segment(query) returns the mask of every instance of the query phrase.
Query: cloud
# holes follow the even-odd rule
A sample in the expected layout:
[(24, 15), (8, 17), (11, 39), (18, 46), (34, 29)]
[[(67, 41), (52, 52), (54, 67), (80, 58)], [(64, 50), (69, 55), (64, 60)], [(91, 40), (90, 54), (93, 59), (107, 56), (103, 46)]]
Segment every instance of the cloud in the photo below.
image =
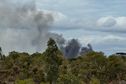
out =
[[(109, 35), (102, 37), (102, 39), (97, 43), (101, 43), (108, 44), (113, 45), (118, 43), (122, 41), (126, 41), (126, 39), (123, 37), (119, 36), (115, 35), (117, 36), (113, 35)], [(111, 43), (112, 44), (110, 44), (110, 43)]]
[(125, 52), (126, 48), (125, 44), (126, 40), (125, 36), (117, 35), (111, 35), (113, 34), (109, 35), (103, 36), (99, 39), (96, 40), (98, 40), (97, 43), (93, 44), (96, 50), (101, 51), (107, 52), (105, 53), (107, 54), (112, 54), (118, 52), (122, 52), (120, 51)]
[(116, 25), (116, 21), (114, 17), (103, 17), (101, 18), (97, 21), (97, 25), (103, 27), (112, 27)]
[(126, 28), (126, 17), (118, 17), (116, 18), (115, 18), (117, 22), (117, 26), (119, 27)]
[[(110, 47), (114, 48), (114, 46), (110, 46), (113, 44), (123, 46), (121, 45), (125, 45), (125, 41), (123, 39), (125, 38), (126, 28), (126, 20), (125, 11), (121, 9), (125, 8), (125, 3), (126, 1), (121, 1), (117, 0), (113, 1), (107, 0), (104, 1), (105, 3), (102, 1), (96, 0), (91, 1), (89, 0), (74, 0), (76, 1), (70, 0), (20, 0), (0, 0), (0, 46), (2, 46), (4, 52), (8, 52), (13, 50), (33, 52), (39, 50), (43, 50), (46, 46), (46, 41), (47, 41), (49, 37), (57, 38), (61, 38), (61, 36), (59, 35), (50, 33), (50, 30), (56, 31), (52, 28), (57, 28), (67, 39), (72, 38), (79, 38), (80, 41), (85, 45), (88, 43), (92, 43), (94, 47), (95, 44), (100, 50), (100, 46), (102, 48), (101, 50), (108, 45), (106, 49), (110, 48)], [(107, 5), (107, 7), (104, 6)], [(120, 34), (122, 35), (117, 35)]]
[(126, 17), (117, 17), (108, 16), (104, 17), (100, 17), (102, 18), (98, 19), (97, 24), (97, 26), (104, 27), (115, 27), (122, 28), (126, 28)]
[(102, 51), (106, 53), (104, 54), (111, 54), (122, 51), (122, 52), (126, 50), (126, 44), (125, 46), (126, 39), (124, 34), (124, 36), (121, 34), (106, 33), (105, 32), (103, 33), (104, 32), (99, 32), (99, 34), (95, 33), (93, 34), (91, 33), (87, 34), (83, 34), (83, 36), (79, 37), (78, 37), (82, 44), (85, 45), (89, 43), (91, 43), (93, 47), (93, 49), (97, 51)]
[[(62, 12), (63, 14), (67, 15), (67, 21), (66, 19), (58, 25), (57, 24), (55, 28), (59, 29), (57, 31), (63, 34), (67, 39), (70, 38), (77, 38), (85, 45), (88, 43), (92, 43), (96, 50), (97, 49), (102, 50), (107, 52), (111, 52), (112, 51), (116, 52), (116, 50), (117, 48), (114, 47), (118, 47), (120, 51), (121, 50), (125, 48), (122, 47), (125, 46), (126, 27), (126, 15), (125, 17), (126, 12), (123, 10), (126, 6), (126, 1), (124, 0), (84, 0), (62, 0), (38, 0), (39, 6), (40, 7), (53, 10)], [(109, 51), (105, 51), (107, 50), (109, 50)], [(65, 7), (64, 5), (65, 3)]]

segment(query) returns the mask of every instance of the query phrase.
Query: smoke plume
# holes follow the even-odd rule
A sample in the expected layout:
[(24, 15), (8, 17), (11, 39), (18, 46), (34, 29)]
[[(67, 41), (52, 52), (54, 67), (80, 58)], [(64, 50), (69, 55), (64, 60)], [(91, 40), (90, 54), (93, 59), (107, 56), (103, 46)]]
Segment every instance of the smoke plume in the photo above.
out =
[[(53, 17), (55, 16), (53, 15), (58, 16), (50, 12), (41, 11), (37, 9), (35, 4), (35, 0), (14, 0), (0, 0), (0, 45), (2, 48), (4, 53), (7, 53), (11, 51), (26, 52), (32, 53), (35, 52), (40, 52), (44, 51), (47, 46), (46, 45), (47, 42), (49, 38), (52, 38), (57, 42), (58, 46), (67, 58), (73, 58), (79, 55), (81, 46), (78, 40), (74, 39), (70, 40), (67, 44), (66, 41), (61, 34), (59, 35), (55, 33), (50, 33), (50, 29), (53, 23), (57, 17)], [(88, 50), (92, 50), (92, 48), (89, 44), (89, 48), (85, 48), (81, 49), (81, 53), (84, 53), (88, 51)], [(61, 14), (60, 16), (62, 16)]]
[(91, 44), (88, 44), (87, 47), (82, 47), (80, 51), (80, 55), (84, 55), (88, 53), (89, 52), (90, 52), (94, 51)]
[(81, 48), (80, 43), (77, 41), (79, 40), (73, 39), (69, 41), (66, 46), (62, 48), (63, 51), (65, 56), (68, 58), (73, 58), (77, 56), (78, 56), (80, 48)]
[(52, 37), (59, 40), (61, 39), (57, 37), (62, 37), (59, 35), (50, 33), (49, 31), (53, 23), (55, 18), (54, 19), (53, 14), (41, 11), (40, 11), (36, 8), (35, 1), (33, 0), (14, 0), (0, 0), (0, 45), (3, 49), (4, 53), (7, 53), (14, 50), (19, 51), (23, 51), (31, 53), (34, 52), (39, 51), (37, 52), (44, 50), (46, 47), (46, 43), (50, 37)]
[[(86, 53), (94, 51), (91, 44), (89, 44), (85, 47), (82, 47), (80, 43), (77, 39), (72, 39), (66, 43), (65, 44), (64, 46), (63, 43), (60, 47), (61, 51), (63, 52), (65, 57), (68, 58), (73, 58), (77, 57), (81, 55), (85, 55)], [(63, 41), (62, 40), (62, 42), (63, 42)]]

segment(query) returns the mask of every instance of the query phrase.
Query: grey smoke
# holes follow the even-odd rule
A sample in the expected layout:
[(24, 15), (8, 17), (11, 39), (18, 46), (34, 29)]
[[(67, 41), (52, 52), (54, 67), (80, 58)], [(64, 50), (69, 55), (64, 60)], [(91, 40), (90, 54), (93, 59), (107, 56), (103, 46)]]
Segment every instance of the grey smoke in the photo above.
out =
[[(0, 0), (0, 45), (2, 48), (4, 53), (7, 53), (11, 51), (26, 52), (32, 53), (38, 51), (36, 52), (40, 52), (44, 51), (47, 46), (46, 45), (47, 42), (49, 38), (52, 38), (57, 42), (58, 46), (66, 57), (69, 58), (73, 58), (79, 55), (81, 47), (80, 43), (75, 39), (70, 40), (66, 45), (66, 40), (64, 39), (62, 35), (59, 35), (55, 33), (50, 33), (50, 29), (53, 23), (55, 18), (52, 13), (49, 13), (37, 10), (35, 3), (35, 0), (20, 0), (22, 1), (16, 0)], [(89, 48), (85, 48), (87, 49), (91, 49), (91, 47), (89, 44)], [(81, 52), (85, 51), (82, 49), (83, 51)]]
[(88, 44), (87, 47), (82, 47), (80, 51), (80, 55), (84, 55), (89, 52), (92, 52), (93, 50), (92, 45), (90, 44)]
[(61, 47), (64, 45), (65, 45), (66, 40), (65, 39), (63, 36), (55, 33), (48, 33), (48, 37), (52, 38), (56, 41), (58, 46)]
[(80, 43), (77, 41), (79, 40), (73, 39), (69, 41), (67, 45), (63, 48), (62, 49), (64, 53), (64, 55), (68, 58), (73, 58), (77, 56), (78, 56), (79, 52), (79, 51), (81, 47)]
[(85, 47), (82, 47), (80, 43), (77, 39), (70, 39), (72, 40), (68, 41), (69, 42), (64, 45), (65, 46), (60, 46), (61, 51), (63, 52), (65, 57), (68, 58), (75, 58), (81, 55), (82, 56), (89, 52), (90, 52), (94, 51), (91, 44), (89, 44)]
[(52, 14), (50, 13), (46, 13), (42, 11), (37, 10), (35, 3), (35, 0), (13, 0), (0, 0), (0, 45), (3, 49), (3, 52), (6, 53), (7, 53), (14, 50), (19, 51), (23, 51), (31, 53), (33, 52), (40, 51), (40, 52), (44, 51), (46, 47), (46, 43), (50, 37), (60, 40), (59, 35), (50, 33), (50, 31), (49, 31), (54, 21), (54, 18)]

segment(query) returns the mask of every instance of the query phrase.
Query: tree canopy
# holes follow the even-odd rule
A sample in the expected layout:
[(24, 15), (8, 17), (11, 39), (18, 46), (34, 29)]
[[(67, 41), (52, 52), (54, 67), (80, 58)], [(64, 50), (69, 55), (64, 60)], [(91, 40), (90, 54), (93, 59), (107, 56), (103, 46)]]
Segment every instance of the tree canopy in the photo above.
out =
[(55, 41), (56, 40), (54, 40), (50, 38), (47, 44), (47, 48), (44, 53), (39, 53), (37, 52), (31, 55), (25, 52), (21, 53), (17, 52), (14, 51), (9, 53), (9, 55), (5, 56), (2, 53), (2, 49), (0, 49), (0, 84), (126, 84), (126, 57), (124, 56), (119, 56), (115, 55), (105, 56), (103, 52), (99, 52), (91, 51), (81, 55), (75, 58), (71, 58), (69, 59), (65, 58), (62, 53), (59, 49)]

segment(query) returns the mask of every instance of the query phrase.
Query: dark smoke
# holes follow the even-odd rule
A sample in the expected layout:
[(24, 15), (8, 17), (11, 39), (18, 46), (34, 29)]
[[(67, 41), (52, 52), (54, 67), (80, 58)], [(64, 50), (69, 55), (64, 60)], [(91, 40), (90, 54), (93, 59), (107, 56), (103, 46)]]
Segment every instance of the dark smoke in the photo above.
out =
[(69, 58), (73, 58), (77, 56), (78, 56), (80, 48), (81, 47), (79, 42), (77, 41), (79, 40), (73, 39), (69, 41), (67, 45), (63, 48), (62, 49), (64, 53), (65, 57)]
[(87, 47), (82, 47), (80, 53), (80, 55), (84, 55), (89, 52), (92, 52), (93, 50), (92, 45), (90, 44), (88, 44)]
[(60, 47), (61, 50), (66, 58), (73, 58), (77, 57), (81, 55), (85, 55), (86, 53), (94, 51), (93, 50), (92, 45), (90, 44), (87, 45), (87, 47), (82, 47), (80, 43), (77, 39), (73, 39), (67, 42), (69, 43), (66, 44), (62, 44)]

